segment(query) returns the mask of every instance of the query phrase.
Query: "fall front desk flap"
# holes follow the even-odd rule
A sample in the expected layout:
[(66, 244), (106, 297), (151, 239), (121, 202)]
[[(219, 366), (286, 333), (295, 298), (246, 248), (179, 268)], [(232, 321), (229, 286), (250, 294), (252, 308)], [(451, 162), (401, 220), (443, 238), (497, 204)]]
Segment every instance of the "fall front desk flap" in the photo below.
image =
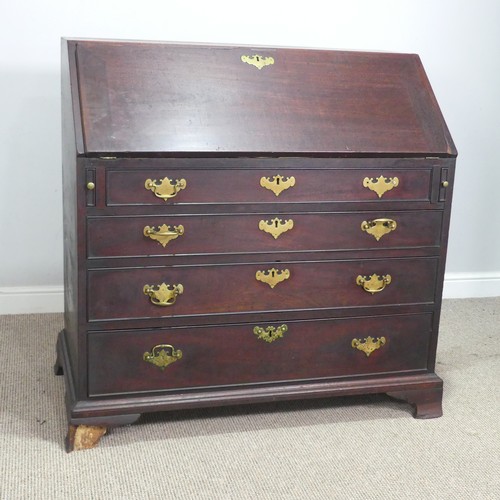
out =
[(65, 40), (74, 72), (78, 75), (78, 88), (72, 88), (74, 102), (80, 102), (81, 135), (82, 153), (92, 156), (154, 153), (167, 156), (177, 152), (209, 154), (258, 154), (291, 155), (295, 152), (337, 155), (373, 154), (455, 156), (456, 152), (418, 56), (410, 54), (373, 53), (243, 46), (187, 45), (166, 43), (77, 40)]

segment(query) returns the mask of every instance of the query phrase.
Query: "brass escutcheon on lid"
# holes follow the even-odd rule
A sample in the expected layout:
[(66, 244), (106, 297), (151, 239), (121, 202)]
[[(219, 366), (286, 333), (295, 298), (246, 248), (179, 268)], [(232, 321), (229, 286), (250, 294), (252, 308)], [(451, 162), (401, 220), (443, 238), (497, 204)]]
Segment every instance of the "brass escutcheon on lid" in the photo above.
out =
[(254, 66), (260, 70), (264, 67), (275, 64), (274, 58), (269, 56), (267, 57), (255, 54), (250, 56), (248, 55), (241, 55), (241, 61)]

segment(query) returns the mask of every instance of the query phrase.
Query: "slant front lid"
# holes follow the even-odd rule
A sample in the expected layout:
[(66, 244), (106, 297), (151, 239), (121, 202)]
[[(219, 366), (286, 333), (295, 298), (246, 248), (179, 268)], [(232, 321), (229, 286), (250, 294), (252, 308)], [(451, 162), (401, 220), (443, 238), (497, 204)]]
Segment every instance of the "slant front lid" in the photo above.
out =
[(79, 98), (85, 152), (89, 154), (172, 154), (177, 153), (228, 154), (292, 154), (297, 153), (350, 154), (395, 154), (456, 155), (454, 147), (418, 57), (414, 55), (317, 50), (152, 43), (87, 41), (70, 40), (70, 54), (76, 53)]

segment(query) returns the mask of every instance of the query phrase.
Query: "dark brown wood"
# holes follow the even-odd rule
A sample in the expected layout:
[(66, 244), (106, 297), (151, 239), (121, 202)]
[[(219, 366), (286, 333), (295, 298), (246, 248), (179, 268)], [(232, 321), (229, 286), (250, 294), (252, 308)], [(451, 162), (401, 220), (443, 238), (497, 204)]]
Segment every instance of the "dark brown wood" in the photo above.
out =
[(76, 84), (76, 68), (74, 62), (74, 56), (75, 48), (62, 41), (62, 66), (61, 70), (62, 104), (62, 159), (64, 167), (62, 172), (63, 188), (64, 260), (64, 268), (65, 310), (64, 314), (65, 326), (74, 369), (78, 372), (79, 306), (78, 302), (79, 278), (78, 274), (80, 253), (78, 245), (80, 240), (78, 233), (78, 228), (83, 214), (78, 215), (79, 205), (78, 195), (76, 191), (77, 178), (81, 169), (77, 168), (77, 155), (81, 153), (81, 122), (79, 118), (79, 108), (74, 105), (74, 95)]
[(441, 386), (436, 388), (409, 390), (405, 391), (389, 392), (386, 394), (396, 399), (406, 401), (414, 407), (414, 414), (415, 418), (425, 419), (441, 417), (443, 413), (442, 408), (442, 396), (443, 390)]
[[(161, 207), (185, 203), (256, 203), (313, 202), (336, 202), (369, 201), (374, 202), (403, 200), (408, 201), (430, 201), (430, 186), (431, 170), (418, 163), (418, 168), (401, 170), (384, 168), (372, 169), (307, 169), (298, 170), (287, 169), (287, 163), (277, 161), (265, 169), (259, 168), (259, 159), (255, 168), (250, 170), (236, 169), (229, 171), (225, 169), (193, 170), (164, 169), (135, 171), (128, 168), (112, 170), (107, 174), (107, 205), (157, 205)], [(144, 188), (146, 179), (159, 181), (166, 177), (173, 179), (186, 179), (187, 187), (167, 202), (159, 198), (151, 191)], [(385, 193), (381, 199), (374, 191), (363, 186), (364, 178), (376, 179), (382, 175), (388, 179), (396, 177), (401, 181), (397, 187)], [(276, 175), (295, 178), (295, 185), (282, 192), (277, 196), (270, 190), (261, 187), (260, 182), (262, 177), (271, 179)], [(306, 160), (301, 161), (303, 166)], [(237, 162), (232, 163), (237, 166)]]
[[(405, 370), (409, 372), (425, 371), (432, 314), (387, 316), (330, 320), (263, 323), (214, 327), (184, 328), (153, 331), (94, 333), (89, 336), (89, 358), (92, 362), (89, 368), (89, 392), (91, 396), (144, 391), (175, 390), (179, 392), (187, 388), (322, 379), (344, 376), (384, 374)], [(172, 363), (163, 370), (143, 359), (144, 352), (150, 352), (155, 345), (167, 344), (182, 351), (182, 358)], [(352, 339), (364, 340), (370, 336), (375, 339), (385, 336), (385, 344), (368, 355), (352, 346)], [(253, 330), (255, 326), (280, 328), (284, 323), (288, 327), (282, 337), (270, 342), (258, 338)]]
[(102, 422), (114, 419), (114, 425), (127, 425), (134, 422), (126, 421), (127, 411), (156, 412), (174, 410), (270, 402), (300, 399), (310, 399), (340, 396), (386, 393), (394, 389), (402, 391), (442, 388), (443, 381), (434, 373), (418, 373), (401, 377), (401, 374), (341, 378), (327, 381), (304, 381), (284, 383), (243, 386), (215, 387), (208, 390), (191, 390), (181, 393), (166, 391), (155, 393), (124, 395), (116, 395), (112, 397), (96, 397), (85, 401), (81, 401), (72, 409), (72, 420), (76, 422)]
[[(442, 218), (442, 211), (392, 211), (344, 213), (296, 213), (287, 210), (286, 216), (278, 212), (241, 215), (237, 214), (175, 215), (157, 215), (145, 217), (92, 217), (88, 219), (88, 258), (106, 257), (161, 256), (194, 254), (263, 253), (279, 253), (291, 249), (297, 252), (350, 250), (355, 249), (374, 249), (425, 247), (437, 247), (440, 241)], [(363, 222), (378, 218), (390, 218), (396, 222), (397, 228), (378, 240), (361, 228)], [(185, 230), (182, 235), (163, 246), (160, 242), (144, 235), (144, 228), (148, 226), (156, 229), (165, 224), (172, 230), (181, 224)], [(280, 227), (291, 219), (294, 227), (276, 237), (259, 228), (260, 221), (267, 223), (265, 227), (272, 226), (271, 222), (277, 218), (282, 220), (276, 224)]]
[[(75, 377), (79, 376), (79, 373), (72, 369), (68, 346), (68, 335), (66, 330), (62, 330), (58, 336), (56, 348), (57, 352), (56, 368), (64, 374), (66, 392), (65, 397), (69, 426), (87, 425), (100, 426), (108, 428), (116, 426), (129, 425), (135, 422), (140, 418), (140, 414), (124, 408), (119, 412), (106, 412), (104, 415), (98, 412), (86, 410), (86, 402), (87, 398), (82, 397), (78, 391), (78, 381)], [(68, 432), (68, 438), (72, 438), (71, 432)], [(67, 439), (66, 445), (69, 446)]]
[[(151, 318), (205, 314), (239, 313), (269, 311), (284, 311), (298, 309), (319, 309), (361, 306), (370, 307), (389, 304), (432, 303), (438, 262), (436, 258), (413, 259), (345, 261), (322, 261), (306, 263), (292, 263), (286, 262), (248, 265), (184, 266), (114, 270), (91, 270), (88, 277), (88, 321), (111, 319)], [(158, 286), (164, 283), (171, 286), (182, 284), (184, 292), (176, 298), (175, 304), (166, 307), (155, 305), (143, 291), (145, 285)], [(357, 276), (369, 277), (375, 273), (380, 277), (389, 274), (392, 280), (381, 292), (369, 293), (356, 283)], [(271, 269), (288, 270), (290, 277), (272, 288), (269, 284), (256, 280), (256, 273), (261, 271), (267, 272)]]
[[(455, 150), (418, 57), (413, 55), (269, 48), (265, 47), (208, 46), (115, 42), (79, 41), (71, 42), (76, 46), (86, 152), (160, 152), (164, 153), (199, 152), (315, 152), (351, 154), (367, 153), (404, 154), (412, 153), (453, 154)], [(243, 55), (273, 57), (275, 63), (260, 70), (241, 61)]]
[[(56, 373), (64, 372), (70, 449), (79, 429), (83, 441), (98, 442), (85, 426), (102, 429), (136, 422), (143, 412), (354, 394), (386, 393), (414, 404), (419, 419), (441, 415), (442, 382), (434, 372), (456, 151), (417, 56), (308, 50), (72, 40), (63, 42), (63, 136), (65, 264), (65, 330), (58, 336)], [(162, 307), (152, 304), (143, 286), (181, 283), (185, 289), (173, 305)], [(186, 179), (187, 187), (165, 202), (145, 187), (145, 180)], [(145, 353), (164, 343), (182, 351), (182, 357), (162, 370), (143, 359)], [(144, 226), (184, 226), (184, 233), (164, 246), (143, 235)], [(393, 218), (399, 226), (378, 241), (360, 228), (363, 220)], [(391, 274), (392, 282), (381, 292), (370, 294), (356, 284), (356, 277)], [(277, 196), (259, 184), (262, 177), (293, 176), (296, 184)], [(294, 228), (275, 238), (259, 229), (260, 220), (294, 220)], [(380, 196), (363, 186), (363, 179), (398, 177), (399, 185)], [(291, 277), (272, 288), (256, 279), (256, 271), (289, 269)], [(277, 327), (288, 325), (283, 337), (268, 343), (254, 335), (254, 327)], [(274, 56), (275, 63), (260, 70), (240, 60), (244, 53)], [(385, 338), (385, 343), (368, 356), (351, 344), (354, 338), (364, 343), (368, 337)]]

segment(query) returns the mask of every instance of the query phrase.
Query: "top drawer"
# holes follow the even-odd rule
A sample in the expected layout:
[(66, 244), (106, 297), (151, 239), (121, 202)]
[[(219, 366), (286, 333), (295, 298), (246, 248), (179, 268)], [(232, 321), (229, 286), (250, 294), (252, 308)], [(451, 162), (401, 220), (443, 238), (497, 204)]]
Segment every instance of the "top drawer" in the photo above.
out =
[(198, 170), (194, 171), (178, 170), (114, 171), (107, 173), (107, 205), (162, 205), (176, 203), (255, 203), (288, 202), (345, 202), (385, 200), (394, 201), (430, 201), (431, 169), (405, 170), (382, 169), (374, 170), (305, 170), (297, 171), (285, 169), (229, 170)]
[(106, 206), (156, 205), (161, 206), (186, 204), (287, 203), (413, 201), (431, 202), (433, 163), (423, 160), (408, 161), (384, 159), (359, 159), (353, 164), (352, 160), (296, 159), (286, 161), (255, 158), (252, 162), (247, 158), (240, 162), (236, 159), (203, 162), (191, 160), (135, 161), (130, 164), (127, 160), (116, 160), (106, 170)]

